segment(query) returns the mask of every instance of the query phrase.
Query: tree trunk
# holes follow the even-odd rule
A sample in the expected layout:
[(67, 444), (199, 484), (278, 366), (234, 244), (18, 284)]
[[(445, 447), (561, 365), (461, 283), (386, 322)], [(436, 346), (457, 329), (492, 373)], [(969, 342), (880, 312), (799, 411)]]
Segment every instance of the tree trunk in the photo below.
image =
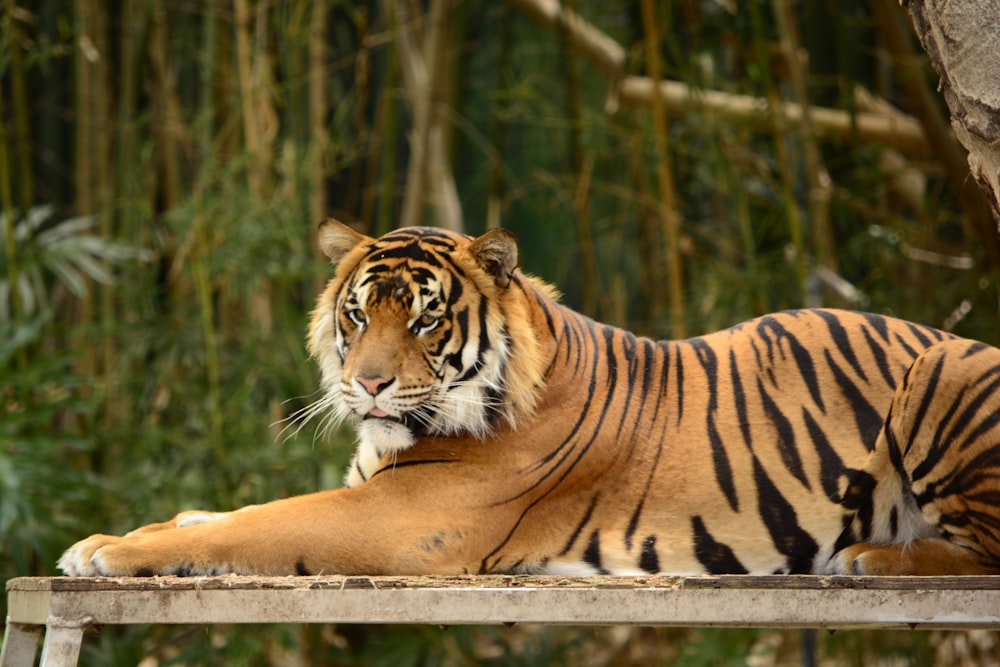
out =
[(968, 161), (971, 174), (990, 202), (994, 219), (1000, 225), (1000, 76), (1000, 33), (996, 28), (1000, 23), (1000, 1), (983, 2), (979, 0), (908, 0), (907, 5), (915, 30), (941, 78), (940, 88), (947, 102), (956, 136), (969, 152)]

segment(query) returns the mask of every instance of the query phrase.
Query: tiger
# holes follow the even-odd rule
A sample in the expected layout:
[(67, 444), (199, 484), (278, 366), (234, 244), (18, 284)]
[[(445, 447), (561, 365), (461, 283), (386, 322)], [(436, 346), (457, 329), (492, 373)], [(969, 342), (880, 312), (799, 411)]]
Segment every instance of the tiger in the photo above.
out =
[(329, 423), (353, 421), (359, 440), (343, 486), (223, 512), (189, 511), (120, 536), (94, 535), (74, 544), (57, 563), (66, 575), (119, 576), (254, 574), (259, 575), (393, 575), (507, 573), (616, 576), (726, 574), (956, 575), (998, 573), (1000, 564), (1000, 349), (926, 326), (883, 315), (826, 309), (775, 312), (702, 337), (657, 341), (596, 321), (561, 304), (556, 289), (518, 269), (518, 240), (499, 227), (474, 238), (437, 228), (402, 228), (375, 239), (331, 219), (318, 227), (319, 246), (336, 268), (311, 314), (306, 346), (319, 368), (320, 393), (309, 414)]

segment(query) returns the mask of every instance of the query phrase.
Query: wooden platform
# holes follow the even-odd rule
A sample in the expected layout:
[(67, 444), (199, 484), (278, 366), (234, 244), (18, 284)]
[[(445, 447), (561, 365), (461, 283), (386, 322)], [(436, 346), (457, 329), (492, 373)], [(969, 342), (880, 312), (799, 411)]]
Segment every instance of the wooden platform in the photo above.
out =
[(579, 577), (517, 576), (419, 577), (289, 577), (17, 578), (7, 582), (9, 609), (0, 667), (35, 665), (40, 637), (45, 634), (41, 662), (46, 667), (76, 665), (85, 627), (109, 624), (316, 623), (483, 624), (502, 623), (756, 627), (1000, 629), (1000, 577), (866, 577), (819, 576)]

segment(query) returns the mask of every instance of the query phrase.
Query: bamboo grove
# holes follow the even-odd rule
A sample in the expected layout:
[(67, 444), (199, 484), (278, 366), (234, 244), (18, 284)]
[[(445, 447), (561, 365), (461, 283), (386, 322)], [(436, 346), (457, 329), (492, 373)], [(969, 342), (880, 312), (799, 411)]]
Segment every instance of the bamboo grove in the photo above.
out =
[[(288, 418), (309, 401), (317, 379), (302, 346), (306, 315), (329, 270), (313, 241), (317, 222), (330, 215), (377, 234), (406, 223), (440, 225), (475, 233), (500, 224), (519, 236), (523, 268), (558, 285), (570, 305), (600, 319), (660, 338), (693, 335), (779, 308), (830, 305), (896, 314), (997, 344), (999, 246), (986, 203), (970, 179), (931, 71), (897, 1), (565, 0), (187, 0), (0, 0), (0, 557), (0, 577), (51, 573), (60, 550), (84, 533), (124, 529), (195, 506), (224, 508), (338, 484), (352, 444), (350, 434), (319, 432)], [(287, 627), (258, 632), (129, 629), (87, 646), (94, 664), (140, 662), (282, 664), (324, 663), (615, 664), (653, 659), (724, 660), (760, 649), (779, 663), (798, 647), (798, 634), (734, 632), (721, 644), (707, 631), (634, 632), (390, 630)], [(905, 635), (874, 642), (826, 639), (822, 651), (860, 661), (872, 651), (942, 658), (942, 651), (981, 651), (968, 639)]]

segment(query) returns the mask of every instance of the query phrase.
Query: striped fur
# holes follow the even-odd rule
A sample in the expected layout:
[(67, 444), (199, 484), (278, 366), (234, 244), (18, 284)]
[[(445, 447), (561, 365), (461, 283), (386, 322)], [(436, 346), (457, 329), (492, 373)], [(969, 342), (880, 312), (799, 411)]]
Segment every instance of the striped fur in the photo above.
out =
[(330, 221), (320, 228), (320, 245), (338, 266), (314, 313), (307, 343), (321, 370), (323, 395), (309, 414), (357, 423), (360, 442), (344, 488), (221, 513), (187, 513), (171, 522), (148, 526), (123, 537), (95, 536), (76, 544), (59, 563), (69, 574), (200, 573), (226, 571), (263, 574), (537, 572), (575, 574), (809, 573), (910, 574), (996, 573), (1000, 563), (1000, 350), (909, 322), (877, 315), (830, 310), (804, 310), (771, 314), (707, 336), (677, 341), (654, 341), (593, 321), (559, 304), (551, 288), (515, 270), (517, 249), (511, 234), (496, 230), (476, 239), (430, 229), (404, 229), (374, 240)]

